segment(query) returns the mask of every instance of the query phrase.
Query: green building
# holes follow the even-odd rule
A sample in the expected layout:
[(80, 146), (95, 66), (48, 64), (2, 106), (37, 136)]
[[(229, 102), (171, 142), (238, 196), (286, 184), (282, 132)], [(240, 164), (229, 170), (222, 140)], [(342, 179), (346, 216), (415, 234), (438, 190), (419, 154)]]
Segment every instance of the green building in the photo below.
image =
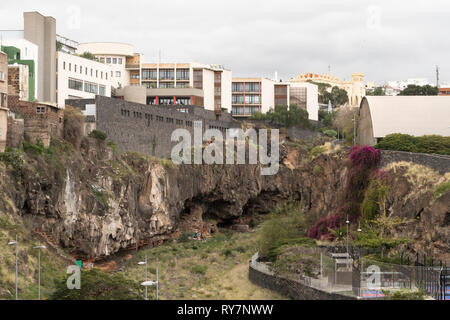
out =
[(35, 62), (32, 60), (22, 60), (20, 57), (20, 49), (13, 46), (1, 46), (1, 50), (7, 54), (8, 58), (8, 64), (15, 64), (15, 63), (28, 66), (29, 74), (29, 86), (28, 90), (29, 92), (28, 101), (35, 101), (35, 76), (36, 78), (35, 69)]

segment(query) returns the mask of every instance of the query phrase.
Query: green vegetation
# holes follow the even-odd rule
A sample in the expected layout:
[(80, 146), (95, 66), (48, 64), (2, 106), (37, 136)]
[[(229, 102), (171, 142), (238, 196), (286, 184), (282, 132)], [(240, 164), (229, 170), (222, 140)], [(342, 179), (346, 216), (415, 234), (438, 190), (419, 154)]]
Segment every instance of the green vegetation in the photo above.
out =
[(264, 114), (260, 113), (254, 113), (249, 119), (256, 120), (266, 120), (271, 122), (269, 123), (280, 125), (284, 127), (288, 127), (297, 126), (309, 129), (313, 128), (313, 125), (309, 122), (308, 117), (308, 112), (294, 104), (289, 107), (286, 105), (276, 105), (274, 109), (271, 108), (268, 112)]
[(405, 289), (401, 289), (403, 290), (392, 291), (386, 290), (382, 290), (385, 295), (384, 299), (387, 300), (424, 300), (426, 295), (424, 291), (421, 289), (417, 291), (413, 291)]
[(90, 132), (88, 136), (91, 138), (94, 138), (99, 140), (104, 141), (108, 138), (107, 137), (106, 133), (103, 132), (98, 130), (94, 130)]
[(338, 134), (337, 133), (335, 130), (329, 129), (328, 130), (324, 130), (323, 133), (327, 136), (332, 138), (336, 138)]
[(317, 146), (311, 149), (309, 156), (309, 159), (312, 160), (318, 156), (326, 152), (327, 151), (326, 147), (322, 146)]
[(329, 84), (322, 83), (318, 82), (315, 82), (311, 80), (308, 80), (308, 82), (314, 84), (318, 86), (319, 98), (319, 103), (321, 103), (328, 104), (329, 100), (335, 106), (340, 106), (345, 104), (348, 100), (348, 96), (347, 91), (336, 86), (332, 87), (329, 93), (328, 89), (332, 86)]
[(306, 237), (306, 231), (310, 226), (311, 222), (304, 220), (307, 218), (302, 214), (301, 203), (297, 202), (291, 202), (277, 208), (271, 213), (270, 218), (265, 221), (262, 225), (261, 233), (259, 241), (259, 249), (260, 255), (272, 261), (276, 261), (277, 257), (282, 253), (284, 247), (293, 246), (308, 246), (315, 245), (315, 240)]
[(142, 299), (142, 289), (138, 282), (126, 279), (122, 273), (110, 273), (104, 272), (98, 269), (93, 269), (81, 272), (81, 286), (80, 290), (71, 290), (66, 287), (67, 275), (56, 280), (55, 281), (55, 292), (52, 294), (51, 299), (58, 300), (133, 300)]
[(20, 177), (22, 173), (22, 167), (24, 163), (23, 155), (19, 149), (12, 148), (8, 147), (7, 146), (4, 153), (0, 153), (0, 161), (5, 163), (7, 166), (7, 168), (11, 170), (16, 178)]
[(369, 185), (365, 193), (364, 199), (361, 206), (362, 219), (368, 221), (375, 219), (379, 214), (382, 209), (385, 216), (385, 203), (388, 189), (385, 180), (373, 177), (370, 180)]
[(92, 186), (91, 187), (91, 192), (95, 199), (102, 204), (106, 211), (107, 210), (109, 209), (109, 199), (110, 197), (108, 193), (102, 190), (99, 190), (99, 189)]
[(406, 88), (399, 93), (400, 96), (431, 96), (438, 95), (440, 90), (436, 87), (428, 85), (422, 86), (412, 85), (408, 85), (407, 88)]
[(371, 91), (367, 91), (366, 94), (368, 96), (385, 96), (385, 93), (383, 88), (382, 87), (378, 87), (375, 90)]
[(330, 113), (328, 111), (320, 109), (318, 114), (319, 116), (319, 122), (320, 120), (323, 124), (325, 128), (325, 130), (331, 130), (328, 128), (332, 128), (333, 126), (333, 121), (336, 117), (338, 112), (334, 111)]
[(191, 272), (195, 274), (205, 275), (207, 270), (207, 266), (206, 265), (202, 265), (199, 264), (195, 265), (191, 268)]
[(446, 181), (438, 185), (434, 191), (433, 195), (433, 199), (435, 200), (439, 198), (446, 193), (450, 191), (450, 181)]
[(403, 151), (421, 153), (430, 153), (437, 154), (450, 155), (450, 137), (445, 137), (437, 135), (428, 135), (417, 137), (405, 134), (396, 133), (385, 136), (375, 147), (379, 149), (390, 150)]

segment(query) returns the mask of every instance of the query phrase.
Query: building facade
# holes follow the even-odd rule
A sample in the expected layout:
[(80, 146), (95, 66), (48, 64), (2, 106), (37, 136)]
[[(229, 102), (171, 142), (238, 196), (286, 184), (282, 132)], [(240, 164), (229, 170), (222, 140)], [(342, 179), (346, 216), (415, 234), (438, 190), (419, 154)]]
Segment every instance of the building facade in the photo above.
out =
[(232, 83), (232, 116), (238, 118), (251, 116), (254, 112), (266, 113), (269, 109), (274, 107), (275, 94), (274, 89), (274, 85), (275, 81), (264, 78), (233, 78)]
[(309, 73), (301, 74), (299, 73), (297, 77), (290, 80), (290, 83), (308, 82), (312, 82), (329, 84), (331, 87), (336, 86), (347, 91), (348, 99), (348, 104), (351, 106), (359, 106), (362, 100), (365, 95), (364, 74), (360, 73), (352, 73), (352, 81), (342, 81), (338, 78), (330, 75), (325, 75)]
[(432, 96), (398, 96), (394, 97), (386, 96), (366, 96), (360, 104), (357, 134), (357, 140), (358, 144), (367, 145), (374, 145), (387, 135), (395, 133), (407, 134), (415, 136), (434, 135), (450, 136), (450, 128), (449, 124), (450, 114), (450, 97)]
[[(193, 104), (202, 106), (208, 110), (214, 111), (218, 114), (224, 111), (231, 112), (231, 90), (232, 72), (224, 68), (220, 65), (208, 65), (196, 63), (150, 63), (142, 65), (141, 85), (150, 89), (183, 89), (190, 88), (200, 90), (204, 93), (193, 95), (193, 97), (202, 97), (204, 102), (194, 101), (189, 102), (189, 95), (183, 97), (183, 90), (179, 90), (181, 93), (173, 95), (184, 100), (186, 104)], [(158, 104), (172, 104), (169, 99), (159, 100), (153, 100)], [(153, 94), (152, 99), (157, 98)]]
[(15, 64), (8, 66), (8, 95), (15, 96), (19, 96), (20, 100), (29, 101), (29, 72), (28, 65), (24, 64)]
[(84, 58), (72, 54), (59, 51), (57, 55), (57, 106), (64, 109), (66, 99), (94, 98), (96, 94), (111, 97), (111, 77), (112, 69), (109, 65), (97, 61)]
[(134, 48), (132, 45), (124, 43), (104, 42), (93, 42), (89, 43), (79, 43), (77, 51), (79, 54), (90, 53), (94, 55), (98, 61), (107, 65), (111, 68), (110, 74), (109, 76), (111, 85), (115, 88), (122, 88), (131, 85), (140, 85), (140, 80), (141, 58), (140, 54), (134, 52)]
[(4, 152), (6, 145), (7, 135), (7, 131), (8, 125), (7, 127), (8, 109), (8, 57), (6, 53), (0, 51), (0, 152)]
[[(28, 97), (23, 97), (22, 100), (33, 101), (36, 99), (36, 94), (38, 86), (37, 76), (38, 64), (38, 46), (24, 39), (14, 39), (12, 40), (8, 39), (2, 42), (5, 44), (2, 49), (8, 56), (8, 64), (14, 66), (26, 66), (26, 68), (19, 68), (19, 72), (25, 73), (28, 72), (28, 80), (20, 76), (21, 86), (23, 87), (28, 86)], [(27, 71), (23, 70), (27, 68)]]

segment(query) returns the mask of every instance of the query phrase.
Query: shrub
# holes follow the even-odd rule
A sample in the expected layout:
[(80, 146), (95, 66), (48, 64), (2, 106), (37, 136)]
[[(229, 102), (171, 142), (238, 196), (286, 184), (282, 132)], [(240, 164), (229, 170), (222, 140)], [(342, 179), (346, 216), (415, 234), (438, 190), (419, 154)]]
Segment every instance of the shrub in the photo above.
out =
[(207, 270), (207, 266), (205, 265), (197, 265), (199, 264), (195, 265), (191, 268), (191, 273), (203, 275), (205, 275)]
[(434, 192), (434, 193), (433, 197), (435, 201), (437, 199), (440, 197), (449, 191), (450, 191), (450, 181), (446, 181), (437, 186)]
[(4, 153), (0, 153), (0, 161), (4, 162), (7, 166), (11, 166), (13, 170), (13, 172), (16, 178), (20, 177), (22, 173), (22, 167), (24, 163), (23, 157), (20, 151), (20, 150), (14, 148), (7, 147)]
[(309, 156), (310, 160), (312, 160), (318, 156), (326, 152), (327, 151), (326, 147), (322, 146), (315, 146), (310, 152)]
[(94, 130), (90, 132), (88, 136), (91, 138), (94, 138), (103, 141), (107, 139), (107, 137), (106, 133), (103, 132), (98, 130)]
[(40, 139), (37, 139), (37, 142), (34, 144), (30, 143), (26, 141), (23, 141), (23, 148), (26, 153), (38, 154), (41, 155), (46, 154), (50, 154), (51, 152), (50, 150), (46, 148)]
[(328, 129), (330, 130), (325, 130), (323, 133), (327, 136), (334, 138), (338, 137), (337, 136), (337, 132), (334, 130)]
[(316, 175), (320, 173), (322, 169), (319, 165), (315, 165), (313, 169), (313, 174)]
[(180, 236), (177, 241), (181, 243), (188, 242), (190, 239), (192, 235), (188, 232), (183, 232)]
[(230, 257), (234, 255), (232, 249), (228, 248), (224, 248), (226, 249), (222, 250), (221, 254), (225, 256), (226, 257)]
[(385, 136), (375, 147), (375, 148), (379, 149), (401, 151), (421, 153), (430, 153), (439, 154), (450, 155), (450, 137), (445, 137), (437, 135), (428, 135), (419, 137), (415, 137), (410, 135), (397, 133)]

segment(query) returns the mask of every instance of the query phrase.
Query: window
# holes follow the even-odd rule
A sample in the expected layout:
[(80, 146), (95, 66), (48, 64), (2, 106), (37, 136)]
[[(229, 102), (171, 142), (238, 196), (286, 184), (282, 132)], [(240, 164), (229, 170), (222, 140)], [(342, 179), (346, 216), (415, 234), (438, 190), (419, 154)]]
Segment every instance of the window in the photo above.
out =
[(101, 79), (103, 79), (103, 71), (101, 71)]
[(104, 63), (105, 62), (105, 58), (104, 57), (100, 57), (100, 62)]
[(174, 88), (174, 83), (172, 82), (164, 82), (160, 83), (160, 88)]
[(7, 101), (7, 94), (3, 93), (0, 93), (0, 107), (6, 107)]
[(241, 95), (237, 95), (233, 94), (232, 97), (232, 104), (243, 104), (244, 100), (242, 93)]
[(71, 63), (69, 63), (69, 71), (71, 71)]
[(248, 92), (259, 92), (260, 86), (260, 84), (258, 83), (246, 83), (245, 86), (245, 91)]
[(131, 75), (131, 79), (139, 79), (139, 74), (131, 74), (130, 77)]
[(203, 87), (203, 70), (201, 69), (197, 69), (193, 71), (193, 82), (194, 88), (202, 89)]
[(86, 66), (85, 71), (85, 75), (89, 74), (88, 73), (88, 68)]
[(36, 113), (40, 114), (44, 114), (46, 111), (46, 107), (44, 106), (37, 106), (36, 109)]
[(122, 58), (118, 58), (118, 64), (122, 64)]
[(112, 58), (108, 57), (107, 56), (106, 61), (107, 64), (111, 64), (111, 59)]
[(145, 80), (156, 80), (157, 78), (157, 70), (155, 69), (143, 69), (142, 72), (142, 79)]
[(176, 104), (179, 105), (190, 105), (191, 103), (190, 104), (191, 100), (190, 97), (178, 97), (180, 98), (176, 98)]
[(91, 69), (90, 72), (91, 78), (93, 75), (93, 69)]
[(75, 63), (74, 68), (74, 72), (77, 72), (77, 65)]
[(80, 74), (84, 73), (83, 72), (83, 69), (81, 65), (80, 67)]
[(250, 95), (246, 95), (245, 98), (245, 103), (248, 104), (259, 104), (259, 95), (252, 94)]
[(157, 87), (157, 83), (155, 82), (150, 82), (146, 83), (143, 83), (141, 84), (147, 88), (155, 88)]
[(83, 89), (83, 82), (80, 80), (73, 79), (69, 78), (68, 83), (69, 90), (70, 89), (82, 91)]
[(238, 82), (236, 83), (232, 83), (232, 92), (243, 92), (243, 83)]
[(176, 85), (177, 88), (187, 88), (189, 87), (189, 83), (185, 83), (183, 82), (179, 83), (179, 81)]
[(158, 103), (159, 101), (159, 105), (173, 105), (173, 98), (171, 97), (160, 97)]
[(106, 80), (108, 80), (108, 74), (109, 73), (105, 72)]
[(113, 58), (112, 61), (113, 64), (117, 64), (117, 58)]
[(121, 77), (121, 72), (120, 71), (116, 71), (116, 77)]
[(98, 78), (98, 70), (96, 70), (96, 78)]
[(101, 86), (100, 84), (99, 89), (99, 95), (105, 96), (105, 92), (106, 90), (105, 86)]
[(179, 80), (189, 80), (189, 69), (177, 69), (176, 72), (176, 79)]
[(160, 69), (159, 74), (159, 75), (160, 80), (173, 80), (174, 78), (174, 70), (172, 69)]
[(84, 91), (87, 92), (91, 93), (98, 94), (98, 85), (96, 84), (85, 82), (84, 87)]
[(64, 60), (63, 65), (63, 70), (67, 69), (66, 68), (66, 63)]

